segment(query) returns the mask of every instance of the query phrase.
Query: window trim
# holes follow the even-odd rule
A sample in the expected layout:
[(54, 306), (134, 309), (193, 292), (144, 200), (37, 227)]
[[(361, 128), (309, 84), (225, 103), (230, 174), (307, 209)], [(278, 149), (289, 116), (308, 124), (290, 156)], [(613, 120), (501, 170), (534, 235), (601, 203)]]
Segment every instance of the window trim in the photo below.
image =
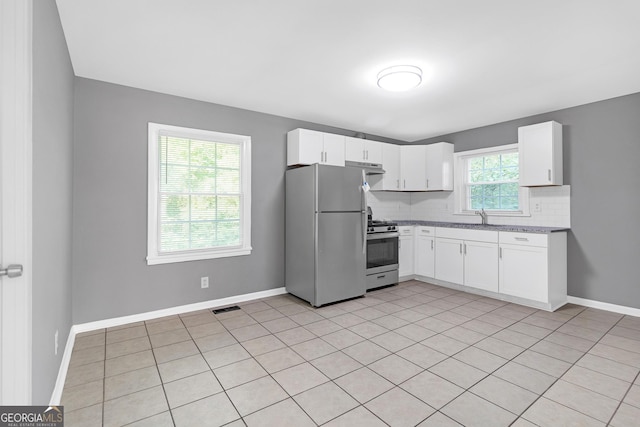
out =
[[(518, 143), (471, 150), (454, 153), (454, 205), (454, 215), (460, 215), (471, 216), (476, 215), (474, 210), (466, 209), (467, 188), (466, 181), (466, 162), (468, 158), (496, 154), (502, 152), (518, 150)], [(519, 203), (520, 209), (517, 211), (495, 210), (487, 210), (486, 212), (491, 216), (520, 217), (531, 217), (529, 204), (530, 192), (528, 187), (519, 187)]]
[[(251, 254), (252, 249), (251, 244), (251, 136), (224, 133), (206, 130), (181, 127), (150, 122), (148, 122), (148, 212), (147, 223), (148, 227), (147, 236), (147, 265), (152, 265), (201, 260), (247, 255)], [(163, 253), (159, 251), (158, 243), (160, 230), (159, 211), (159, 161), (158, 138), (160, 134), (167, 134), (177, 137), (240, 144), (241, 150), (240, 163), (242, 201), (241, 216), (241, 246), (227, 247), (219, 249), (197, 249), (175, 252)]]

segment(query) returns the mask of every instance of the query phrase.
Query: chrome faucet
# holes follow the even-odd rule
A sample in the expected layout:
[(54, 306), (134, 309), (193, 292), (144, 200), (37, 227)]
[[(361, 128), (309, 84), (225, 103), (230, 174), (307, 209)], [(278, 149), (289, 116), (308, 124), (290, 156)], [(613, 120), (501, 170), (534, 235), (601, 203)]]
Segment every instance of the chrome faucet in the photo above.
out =
[(484, 209), (479, 210), (481, 211), (475, 211), (475, 214), (480, 215), (482, 220), (482, 225), (487, 225), (488, 223), (488, 216)]

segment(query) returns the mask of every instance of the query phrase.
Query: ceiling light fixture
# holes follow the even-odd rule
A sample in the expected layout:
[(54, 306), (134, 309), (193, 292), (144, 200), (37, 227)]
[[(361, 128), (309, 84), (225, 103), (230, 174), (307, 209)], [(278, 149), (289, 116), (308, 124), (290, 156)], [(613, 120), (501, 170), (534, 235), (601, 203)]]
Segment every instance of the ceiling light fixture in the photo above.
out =
[(378, 86), (385, 90), (397, 92), (410, 90), (420, 85), (422, 78), (422, 70), (416, 66), (406, 65), (400, 66), (393, 66), (380, 71), (377, 76), (377, 82)]

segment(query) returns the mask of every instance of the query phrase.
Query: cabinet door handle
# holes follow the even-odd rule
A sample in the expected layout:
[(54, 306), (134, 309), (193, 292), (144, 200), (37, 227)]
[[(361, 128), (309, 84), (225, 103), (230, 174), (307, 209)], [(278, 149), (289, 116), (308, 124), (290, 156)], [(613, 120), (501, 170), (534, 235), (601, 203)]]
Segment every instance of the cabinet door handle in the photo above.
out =
[(366, 160), (368, 160), (368, 150), (366, 150)]
[(406, 188), (406, 179), (403, 179), (403, 188)]
[(527, 241), (530, 239), (523, 237), (515, 237), (515, 240), (520, 241)]
[(321, 163), (324, 162), (324, 151), (321, 151), (321, 157), (320, 161)]
[(548, 169), (548, 181), (551, 182), (551, 169)]
[(435, 249), (434, 248), (434, 242), (435, 241), (431, 240), (431, 250)]
[(397, 183), (396, 188), (400, 189), (399, 188), (399, 179), (397, 179)]
[(502, 259), (502, 248), (499, 248), (499, 258)]
[(464, 248), (464, 255), (468, 254), (467, 253), (467, 248), (466, 244), (463, 244)]
[(365, 151), (363, 148), (362, 153), (362, 159), (365, 160), (366, 160)]
[(325, 163), (327, 163), (328, 159), (328, 154), (325, 150)]
[(462, 254), (463, 253), (462, 244), (459, 244), (460, 254)]
[(429, 179), (427, 179), (426, 182), (426, 188), (429, 188)]

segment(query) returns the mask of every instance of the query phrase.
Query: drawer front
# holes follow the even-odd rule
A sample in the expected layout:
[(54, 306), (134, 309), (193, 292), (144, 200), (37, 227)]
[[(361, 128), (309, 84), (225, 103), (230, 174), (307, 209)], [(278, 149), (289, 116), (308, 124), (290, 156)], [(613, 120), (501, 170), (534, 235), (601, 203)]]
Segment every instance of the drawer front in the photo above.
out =
[(413, 235), (413, 231), (414, 227), (412, 226), (401, 226), (397, 228), (401, 236), (412, 235)]
[(388, 271), (377, 274), (368, 275), (366, 279), (366, 286), (367, 290), (398, 283), (399, 279), (399, 274), (397, 268), (396, 270)]
[(424, 236), (431, 237), (435, 236), (435, 227), (421, 226), (417, 226), (416, 229), (416, 236)]
[(499, 232), (499, 244), (513, 244), (526, 246), (547, 247), (548, 245), (548, 234), (529, 233), (509, 232)]
[(435, 229), (437, 238), (438, 237), (463, 240), (476, 241), (490, 243), (498, 243), (498, 231), (469, 229), (455, 228), (438, 227)]

